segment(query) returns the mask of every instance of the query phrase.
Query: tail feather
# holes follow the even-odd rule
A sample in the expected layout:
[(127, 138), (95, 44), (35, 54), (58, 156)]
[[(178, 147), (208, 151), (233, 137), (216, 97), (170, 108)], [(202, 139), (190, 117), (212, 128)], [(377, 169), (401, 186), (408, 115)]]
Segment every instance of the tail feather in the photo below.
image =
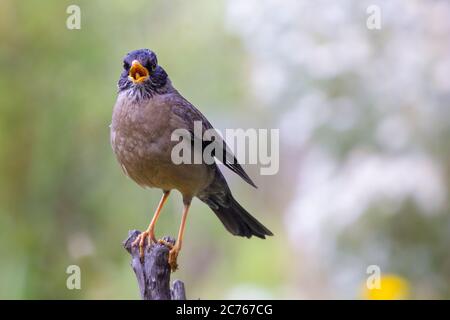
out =
[(210, 201), (205, 201), (215, 213), (229, 232), (234, 235), (250, 238), (252, 235), (260, 238), (265, 239), (265, 236), (272, 236), (273, 233), (252, 216), (229, 194), (229, 201), (227, 201), (226, 205), (215, 202), (213, 205)]

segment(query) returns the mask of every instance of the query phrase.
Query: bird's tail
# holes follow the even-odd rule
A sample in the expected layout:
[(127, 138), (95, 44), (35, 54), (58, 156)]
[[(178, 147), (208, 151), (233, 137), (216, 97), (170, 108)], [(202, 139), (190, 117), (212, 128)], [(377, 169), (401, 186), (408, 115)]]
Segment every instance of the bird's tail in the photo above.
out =
[(229, 232), (234, 235), (250, 238), (252, 235), (260, 238), (265, 239), (265, 236), (271, 236), (274, 234), (251, 215), (229, 194), (228, 199), (225, 204), (219, 204), (216, 202), (205, 201), (215, 213)]

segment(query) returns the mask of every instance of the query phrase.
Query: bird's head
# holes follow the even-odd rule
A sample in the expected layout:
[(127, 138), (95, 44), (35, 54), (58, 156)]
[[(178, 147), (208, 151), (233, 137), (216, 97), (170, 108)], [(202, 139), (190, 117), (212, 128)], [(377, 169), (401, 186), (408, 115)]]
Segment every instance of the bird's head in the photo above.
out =
[(170, 83), (168, 80), (168, 76), (161, 66), (158, 65), (157, 57), (155, 53), (148, 49), (140, 49), (129, 52), (123, 59), (123, 70), (118, 85), (119, 92), (128, 91), (129, 94), (134, 95), (140, 98), (150, 97), (155, 94), (164, 93)]

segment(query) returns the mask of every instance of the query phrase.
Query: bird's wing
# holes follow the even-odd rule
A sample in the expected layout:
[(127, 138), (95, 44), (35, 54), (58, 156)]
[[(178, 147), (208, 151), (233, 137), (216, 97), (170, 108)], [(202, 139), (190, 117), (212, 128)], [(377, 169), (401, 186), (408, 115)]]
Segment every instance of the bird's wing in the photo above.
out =
[[(205, 141), (202, 136), (198, 136), (198, 133), (194, 131), (194, 124), (196, 121), (200, 121), (202, 125), (202, 135), (206, 130), (215, 129), (202, 113), (189, 102), (177, 93), (171, 95), (170, 102), (173, 114), (183, 121), (186, 129), (190, 131), (192, 138), (201, 140), (203, 150), (212, 143), (221, 144), (217, 146), (222, 150), (223, 159), (220, 159), (217, 155), (213, 155), (219, 160), (228, 168), (240, 176), (244, 180), (257, 189), (257, 187), (241, 166), (235, 156), (222, 138), (211, 141)], [(216, 137), (220, 137), (220, 135), (216, 135)]]

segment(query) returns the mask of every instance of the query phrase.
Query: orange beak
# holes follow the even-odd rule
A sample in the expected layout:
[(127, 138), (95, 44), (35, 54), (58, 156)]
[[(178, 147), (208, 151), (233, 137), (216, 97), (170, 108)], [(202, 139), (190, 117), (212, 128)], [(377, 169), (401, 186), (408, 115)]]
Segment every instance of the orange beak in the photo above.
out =
[(135, 83), (141, 83), (149, 78), (149, 73), (148, 69), (143, 66), (136, 60), (134, 60), (131, 67), (129, 71), (129, 76), (128, 78)]

